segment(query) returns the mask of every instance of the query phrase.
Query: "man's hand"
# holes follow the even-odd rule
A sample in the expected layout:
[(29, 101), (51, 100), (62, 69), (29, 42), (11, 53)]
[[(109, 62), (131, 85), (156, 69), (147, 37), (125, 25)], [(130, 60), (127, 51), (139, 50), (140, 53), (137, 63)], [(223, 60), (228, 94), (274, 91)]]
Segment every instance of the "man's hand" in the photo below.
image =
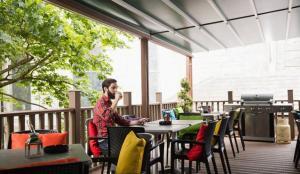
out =
[(120, 100), (122, 99), (122, 93), (118, 91), (117, 91), (115, 95), (115, 99)]
[(138, 120), (138, 124), (142, 125), (146, 124), (144, 123), (149, 121), (149, 119), (147, 118), (142, 118)]

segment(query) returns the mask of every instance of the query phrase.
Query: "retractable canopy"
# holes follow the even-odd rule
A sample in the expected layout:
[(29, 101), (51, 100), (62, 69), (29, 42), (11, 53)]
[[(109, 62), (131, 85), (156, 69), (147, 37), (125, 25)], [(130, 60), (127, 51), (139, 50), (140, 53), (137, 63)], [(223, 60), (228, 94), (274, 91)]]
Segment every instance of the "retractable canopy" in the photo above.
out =
[(141, 37), (145, 37), (159, 44), (172, 49), (186, 55), (190, 55), (196, 52), (208, 51), (241, 46), (268, 41), (277, 40), (282, 40), (300, 36), (300, 0), (197, 0), (72, 0), (48, 0), (51, 2), (95, 19), (99, 21), (118, 28), (135, 34)]

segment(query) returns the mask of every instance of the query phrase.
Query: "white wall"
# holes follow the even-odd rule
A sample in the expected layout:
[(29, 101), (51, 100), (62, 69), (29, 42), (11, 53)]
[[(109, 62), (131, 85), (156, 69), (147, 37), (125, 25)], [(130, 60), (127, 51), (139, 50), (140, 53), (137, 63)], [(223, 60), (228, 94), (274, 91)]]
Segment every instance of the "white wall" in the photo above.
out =
[(240, 95), (246, 93), (270, 93), (274, 94), (274, 99), (287, 99), (287, 89), (294, 89), (294, 99), (300, 99), (300, 80), (299, 76), (300, 68), (300, 38), (286, 41), (279, 41), (275, 42), (251, 45), (243, 47), (229, 49), (195, 54), (193, 61), (193, 84), (194, 100), (227, 100), (227, 91), (231, 90), (233, 91), (234, 99), (240, 99)]

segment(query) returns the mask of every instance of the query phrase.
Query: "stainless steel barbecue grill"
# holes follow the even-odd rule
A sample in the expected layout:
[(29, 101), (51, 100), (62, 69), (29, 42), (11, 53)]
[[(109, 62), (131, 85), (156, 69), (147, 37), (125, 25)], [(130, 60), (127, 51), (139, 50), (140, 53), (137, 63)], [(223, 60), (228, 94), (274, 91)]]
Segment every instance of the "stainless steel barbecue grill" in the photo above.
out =
[(229, 104), (225, 105), (224, 110), (229, 111), (236, 108), (241, 107), (245, 108), (245, 114), (242, 119), (242, 135), (245, 141), (246, 140), (268, 141), (275, 142), (275, 120), (274, 120), (276, 113), (281, 112), (281, 113), (285, 112), (289, 112), (293, 109), (291, 104), (273, 104), (273, 94), (245, 94), (241, 96), (241, 105), (235, 104)]
[(246, 94), (241, 96), (241, 106), (245, 108), (245, 114), (243, 119), (242, 117), (242, 127), (244, 128), (242, 133), (243, 135), (245, 140), (255, 140), (270, 141), (274, 141), (274, 113), (269, 111), (273, 110), (272, 109), (273, 101), (273, 95), (269, 94)]

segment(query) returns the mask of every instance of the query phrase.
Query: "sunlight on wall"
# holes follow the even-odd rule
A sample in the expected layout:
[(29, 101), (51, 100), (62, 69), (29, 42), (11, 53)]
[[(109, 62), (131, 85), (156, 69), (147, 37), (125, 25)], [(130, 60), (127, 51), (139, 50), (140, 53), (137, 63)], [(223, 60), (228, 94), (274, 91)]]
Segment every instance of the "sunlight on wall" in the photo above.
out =
[(251, 45), (243, 47), (229, 49), (195, 54), (193, 61), (193, 66), (194, 100), (227, 100), (227, 91), (232, 90), (235, 100), (240, 99), (240, 94), (251, 93), (274, 93), (274, 99), (287, 99), (287, 89), (294, 89), (294, 99), (300, 99), (300, 81), (299, 77), (300, 63), (300, 38), (297, 39), (291, 39), (287, 41), (279, 41), (260, 44)]

